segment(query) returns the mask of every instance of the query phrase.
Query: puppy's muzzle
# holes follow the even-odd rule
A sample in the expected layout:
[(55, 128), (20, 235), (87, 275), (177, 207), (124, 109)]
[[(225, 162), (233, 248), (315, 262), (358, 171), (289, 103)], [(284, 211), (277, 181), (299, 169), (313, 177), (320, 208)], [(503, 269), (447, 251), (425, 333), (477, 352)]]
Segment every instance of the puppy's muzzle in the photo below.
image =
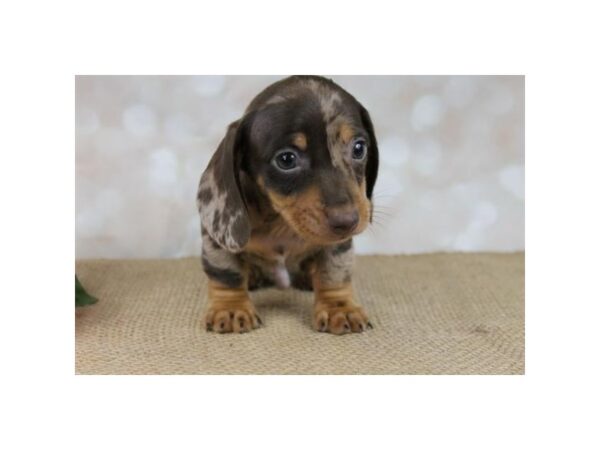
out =
[(353, 209), (339, 209), (327, 210), (326, 214), (329, 226), (333, 233), (340, 236), (348, 235), (355, 230), (359, 222), (359, 215), (357, 209), (351, 208)]

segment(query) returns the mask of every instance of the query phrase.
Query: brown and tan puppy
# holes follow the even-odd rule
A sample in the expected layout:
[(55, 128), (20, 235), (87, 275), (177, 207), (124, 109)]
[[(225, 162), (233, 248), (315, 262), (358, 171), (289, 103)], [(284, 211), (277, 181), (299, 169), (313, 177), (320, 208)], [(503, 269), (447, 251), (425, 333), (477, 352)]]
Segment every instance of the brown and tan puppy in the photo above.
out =
[(201, 178), (197, 197), (203, 241), (202, 263), (209, 280), (209, 305), (205, 320), (207, 330), (221, 332), (245, 332), (261, 326), (262, 322), (249, 297), (248, 291), (269, 286), (315, 290), (315, 301), (312, 324), (315, 330), (337, 334), (364, 331), (371, 326), (363, 309), (355, 303), (351, 282), (353, 258), (352, 237), (366, 229), (372, 215), (371, 199), (378, 168), (378, 150), (372, 123), (367, 111), (354, 97), (330, 80), (313, 76), (293, 76), (280, 81), (268, 87), (251, 102), (242, 118), (231, 125)]

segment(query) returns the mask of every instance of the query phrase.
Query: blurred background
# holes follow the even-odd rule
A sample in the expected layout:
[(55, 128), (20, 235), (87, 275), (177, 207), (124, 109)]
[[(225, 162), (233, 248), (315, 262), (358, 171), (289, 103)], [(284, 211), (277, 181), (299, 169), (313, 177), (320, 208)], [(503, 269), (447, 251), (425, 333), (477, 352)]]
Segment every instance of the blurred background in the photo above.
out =
[[(357, 253), (409, 253), (463, 251), (507, 251), (524, 250), (524, 76), (328, 76), (356, 97), (371, 113), (379, 143), (380, 169), (375, 191), (375, 219), (369, 229), (354, 239)], [(166, 258), (200, 255), (200, 228), (195, 199), (199, 178), (230, 122), (239, 118), (252, 98), (281, 76), (77, 76), (76, 83), (76, 258)]]

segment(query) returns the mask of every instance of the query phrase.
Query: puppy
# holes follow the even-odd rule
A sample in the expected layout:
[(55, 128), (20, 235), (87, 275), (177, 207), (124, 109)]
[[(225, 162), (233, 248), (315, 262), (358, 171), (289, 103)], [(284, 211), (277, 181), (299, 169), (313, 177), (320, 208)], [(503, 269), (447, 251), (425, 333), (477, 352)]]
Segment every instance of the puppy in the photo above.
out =
[(201, 221), (203, 267), (208, 279), (209, 303), (205, 321), (207, 331), (244, 333), (261, 326), (262, 322), (248, 294), (252, 290), (270, 286), (313, 290), (315, 299), (312, 321), (314, 330), (336, 334), (360, 332), (372, 327), (363, 309), (355, 303), (351, 282), (353, 259), (352, 236), (364, 231), (372, 217), (372, 195), (378, 169), (378, 149), (371, 119), (366, 109), (351, 95), (329, 79), (313, 76), (293, 76), (275, 83), (264, 90), (250, 103), (242, 118), (231, 124), (201, 178), (197, 198)]

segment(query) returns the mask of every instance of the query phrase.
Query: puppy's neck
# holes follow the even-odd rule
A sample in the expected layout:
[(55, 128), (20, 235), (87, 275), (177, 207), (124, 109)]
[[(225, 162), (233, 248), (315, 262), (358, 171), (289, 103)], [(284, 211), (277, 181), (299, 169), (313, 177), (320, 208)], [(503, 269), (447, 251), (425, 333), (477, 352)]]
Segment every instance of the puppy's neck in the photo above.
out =
[(310, 251), (312, 247), (296, 234), (279, 214), (274, 213), (264, 217), (254, 214), (250, 216), (254, 217), (250, 239), (244, 251), (260, 259), (263, 265), (279, 288), (284, 289), (290, 287), (290, 267), (305, 254)]
[(284, 261), (292, 255), (304, 252), (312, 247), (290, 227), (282, 216), (274, 212), (264, 215), (253, 212), (249, 209), (252, 229), (250, 239), (244, 250), (250, 252), (258, 254), (263, 257), (270, 260)]

